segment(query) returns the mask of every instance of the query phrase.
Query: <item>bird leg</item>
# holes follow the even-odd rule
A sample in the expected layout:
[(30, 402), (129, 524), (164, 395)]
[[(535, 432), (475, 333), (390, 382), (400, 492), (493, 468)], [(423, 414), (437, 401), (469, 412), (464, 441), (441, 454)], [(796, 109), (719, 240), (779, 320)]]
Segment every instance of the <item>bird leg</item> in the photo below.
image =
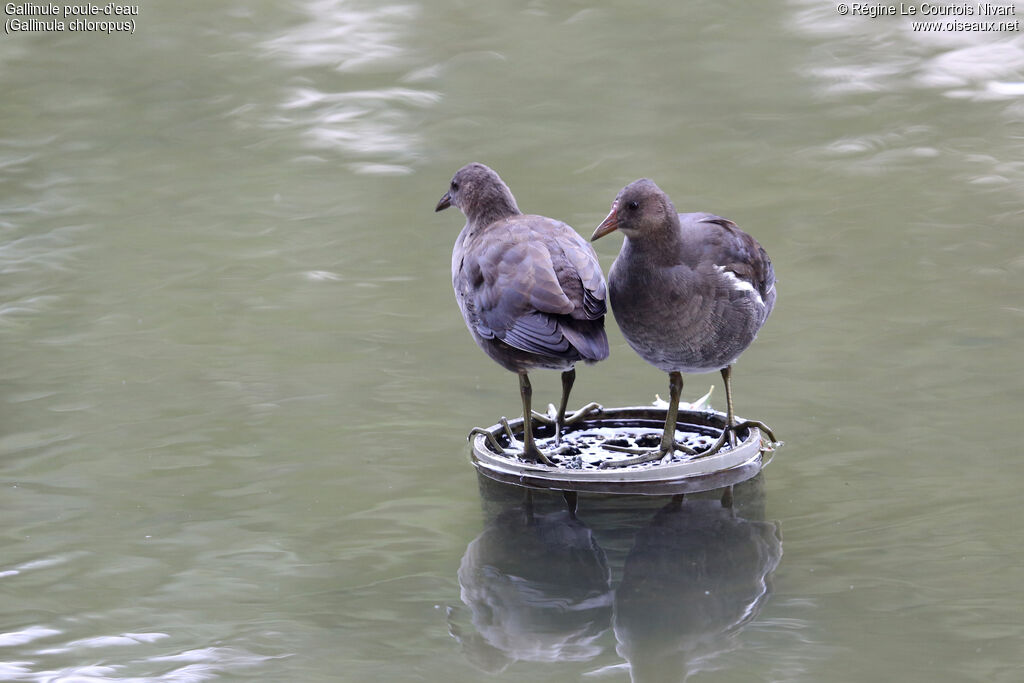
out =
[(521, 397), (523, 405), (523, 445), (522, 458), (531, 459), (547, 465), (555, 465), (536, 445), (532, 432), (532, 413), (531, 409), (532, 387), (525, 371), (520, 371), (519, 376)]
[(567, 507), (569, 514), (572, 519), (576, 519), (576, 514), (578, 510), (578, 493), (575, 491), (563, 491), (562, 494)]
[(610, 450), (635, 454), (639, 456), (612, 462), (606, 461), (601, 464), (602, 468), (627, 466), (655, 460), (665, 460), (670, 458), (676, 450), (692, 455), (697, 454), (694, 450), (675, 440), (675, 435), (679, 403), (683, 386), (683, 379), (680, 372), (670, 372), (670, 395), (666, 421), (660, 445), (652, 449), (632, 448), (606, 445), (602, 447)]
[(722, 507), (726, 509), (732, 509), (734, 504), (733, 487), (734, 486), (730, 485), (724, 488), (720, 501)]
[(587, 417), (604, 409), (600, 404), (593, 402), (587, 404), (567, 416), (566, 412), (570, 393), (574, 383), (576, 374), (573, 367), (561, 374), (562, 390), (560, 405), (556, 413), (551, 405), (547, 414), (543, 414), (535, 411), (532, 414), (533, 419), (540, 423), (554, 428), (556, 444), (560, 444), (562, 432), (566, 427), (575, 425)]
[(729, 443), (731, 448), (735, 448), (736, 442), (734, 427), (735, 417), (734, 406), (731, 391), (731, 364), (720, 370), (725, 386), (727, 405), (727, 424), (726, 428), (729, 433)]
[[(532, 430), (532, 419), (536, 414), (531, 411), (532, 388), (526, 372), (519, 372), (520, 390), (524, 413), (523, 422), (523, 447), (522, 451), (504, 448), (491, 431), (481, 428), (475, 428), (469, 433), (470, 438), (477, 435), (483, 436), (489, 447), (496, 453), (509, 457), (517, 457), (552, 466), (557, 465), (545, 455), (536, 445)], [(517, 445), (517, 440), (507, 419), (503, 416), (500, 421), (510, 445)]]
[(767, 434), (771, 441), (777, 441), (770, 427), (759, 421), (749, 420), (735, 425), (735, 416), (731, 392), (731, 365), (720, 370), (725, 386), (727, 405), (727, 413), (726, 424), (720, 436), (712, 446), (698, 454), (702, 457), (717, 453), (724, 445), (727, 439), (731, 448), (735, 448), (736, 442), (735, 430), (745, 428), (756, 427)]
[(561, 373), (562, 394), (555, 424), (555, 434), (556, 444), (560, 444), (562, 430), (565, 424), (565, 414), (570, 393), (575, 380), (575, 369), (571, 368)]
[(562, 394), (559, 410), (556, 418), (557, 430), (556, 442), (562, 430), (566, 427), (575, 425), (590, 415), (603, 409), (601, 405), (595, 402), (590, 402), (568, 415), (566, 413), (570, 393), (574, 383), (576, 375), (574, 367), (561, 374)]
[(720, 370), (725, 387), (727, 405), (726, 424), (720, 436), (712, 446), (701, 452), (701, 456), (708, 456), (718, 452), (724, 446), (727, 438), (731, 449), (735, 447), (735, 432), (733, 403), (731, 393), (731, 366), (727, 366)]

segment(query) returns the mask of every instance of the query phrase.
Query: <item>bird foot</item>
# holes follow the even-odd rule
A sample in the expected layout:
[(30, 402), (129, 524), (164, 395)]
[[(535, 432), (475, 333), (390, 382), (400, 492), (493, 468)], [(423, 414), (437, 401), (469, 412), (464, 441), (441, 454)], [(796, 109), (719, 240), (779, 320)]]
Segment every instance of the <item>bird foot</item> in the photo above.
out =
[(586, 418), (596, 414), (600, 414), (603, 410), (603, 406), (595, 402), (591, 402), (583, 406), (579, 409), (564, 417), (563, 427), (572, 426), (582, 421)]
[(594, 401), (583, 406), (579, 409), (566, 415), (560, 425), (557, 410), (553, 404), (549, 404), (547, 413), (543, 414), (535, 411), (531, 413), (533, 420), (539, 423), (554, 429), (556, 444), (560, 444), (562, 432), (566, 427), (573, 426), (583, 421), (588, 417), (603, 411), (603, 406)]
[(709, 456), (719, 452), (728, 440), (731, 447), (735, 445), (735, 433), (737, 429), (755, 427), (766, 434), (770, 441), (773, 450), (775, 444), (779, 443), (776, 439), (774, 434), (770, 428), (762, 422), (754, 420), (747, 420), (725, 428), (715, 443), (708, 448), (700, 452), (697, 456), (702, 457)]
[(524, 448), (519, 454), (519, 457), (528, 460), (532, 460), (538, 463), (550, 466), (556, 466), (556, 463), (549, 458), (538, 448), (535, 446), (531, 449)]
[(507, 454), (508, 452), (498, 441), (492, 432), (483, 428), (475, 427), (469, 432), (468, 439), (472, 440), (473, 436), (483, 436), (489, 448), (493, 451), (500, 454)]
[(671, 450), (663, 446), (652, 448), (638, 448), (604, 444), (602, 447), (607, 450), (637, 455), (637, 457), (613, 461), (603, 461), (599, 467), (603, 469), (629, 466), (659, 460), (663, 463), (667, 463), (673, 456), (675, 451), (680, 451), (690, 455), (696, 455), (695, 451), (682, 443), (675, 441)]
[[(594, 414), (599, 413), (603, 410), (603, 406), (595, 402), (591, 402), (583, 406), (579, 409), (566, 415), (563, 421), (563, 426), (571, 426)], [(556, 424), (557, 420), (557, 410), (553, 404), (549, 404), (547, 413), (543, 413), (532, 411), (532, 419), (546, 426), (552, 426)]]
[(548, 409), (546, 413), (541, 413), (537, 411), (531, 411), (531, 419), (546, 426), (553, 426), (556, 421), (557, 412), (553, 404), (549, 404)]
[[(511, 458), (518, 458), (526, 460), (532, 460), (545, 465), (554, 466), (557, 464), (549, 458), (539, 449), (535, 445), (531, 450), (524, 446), (520, 449), (503, 447), (491, 431), (477, 427), (470, 431), (469, 438), (479, 435), (483, 436), (490, 449), (496, 453)], [(506, 417), (502, 417), (500, 421), (510, 444), (517, 447), (521, 443), (516, 439)]]

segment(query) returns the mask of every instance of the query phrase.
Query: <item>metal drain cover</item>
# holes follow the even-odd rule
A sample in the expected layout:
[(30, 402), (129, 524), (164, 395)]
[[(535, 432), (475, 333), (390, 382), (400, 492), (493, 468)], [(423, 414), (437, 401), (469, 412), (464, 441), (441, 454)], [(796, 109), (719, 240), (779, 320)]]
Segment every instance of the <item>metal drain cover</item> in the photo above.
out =
[[(705, 457), (687, 455), (678, 451), (669, 462), (656, 461), (620, 466), (614, 464), (634, 456), (603, 448), (605, 444), (634, 447), (656, 446), (660, 441), (666, 417), (665, 407), (640, 407), (600, 408), (562, 435), (561, 445), (556, 445), (551, 427), (535, 424), (534, 434), (538, 445), (556, 464), (551, 466), (523, 460), (509, 452), (522, 448), (509, 437), (522, 439), (522, 419), (500, 423), (485, 429), (507, 452), (497, 452), (484, 434), (476, 433), (472, 439), (472, 461), (482, 474), (496, 480), (536, 488), (607, 493), (662, 495), (710, 490), (738, 483), (756, 475), (767, 462), (771, 451), (763, 448), (761, 431), (754, 427), (737, 429), (737, 444)], [(699, 451), (718, 440), (726, 423), (726, 414), (710, 410), (686, 410), (679, 408), (676, 440)]]

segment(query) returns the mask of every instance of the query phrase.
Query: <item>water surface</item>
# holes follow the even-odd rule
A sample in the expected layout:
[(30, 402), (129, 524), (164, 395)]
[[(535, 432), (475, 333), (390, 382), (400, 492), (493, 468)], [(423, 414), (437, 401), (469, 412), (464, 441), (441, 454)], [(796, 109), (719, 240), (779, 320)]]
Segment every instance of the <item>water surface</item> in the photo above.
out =
[[(1014, 426), (1024, 410), (1021, 370), (1024, 174), (1024, 40), (1020, 33), (916, 33), (903, 18), (841, 16), (824, 3), (495, 3), (311, 0), (291, 3), (145, 3), (134, 35), (20, 33), (0, 38), (0, 492), (0, 678), (13, 681), (430, 680), (1017, 681), (1024, 669), (1020, 482), (1024, 473)], [(492, 502), (467, 461), (466, 432), (520, 411), (515, 379), (476, 350), (450, 293), (450, 251), (462, 217), (432, 210), (454, 170), (473, 159), (493, 166), (507, 180), (524, 210), (559, 217), (589, 236), (621, 186), (643, 175), (655, 179), (681, 209), (717, 211), (757, 236), (776, 264), (780, 295), (773, 317), (733, 372), (738, 412), (770, 423), (786, 443), (754, 490), (756, 503), (724, 519), (713, 498), (693, 501), (686, 522), (662, 500), (581, 499), (575, 521), (548, 499), (533, 512), (555, 538), (527, 534), (517, 493)], [(528, 601), (520, 630), (472, 616), (499, 586), (504, 553), (576, 556), (587, 618), (551, 633)], [(611, 322), (611, 359), (580, 371), (573, 403), (645, 404), (668, 391), (666, 378), (633, 354)], [(726, 559), (738, 547), (738, 559), (714, 565), (725, 586), (765, 585), (714, 613), (680, 605), (676, 619), (630, 620), (649, 580), (673, 601), (696, 587), (682, 559), (701, 553)], [(542, 405), (558, 396), (557, 374), (535, 373), (535, 397)], [(683, 398), (697, 399), (718, 375), (688, 376)], [(606, 269), (619, 248), (614, 237), (596, 245)]]

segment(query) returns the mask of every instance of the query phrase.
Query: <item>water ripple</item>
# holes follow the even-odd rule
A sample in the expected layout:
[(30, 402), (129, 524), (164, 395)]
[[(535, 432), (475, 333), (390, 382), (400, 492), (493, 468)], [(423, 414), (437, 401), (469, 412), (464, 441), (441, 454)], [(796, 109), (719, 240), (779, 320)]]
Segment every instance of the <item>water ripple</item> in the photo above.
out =
[(1024, 84), (1021, 77), (1024, 69), (1024, 37), (1011, 34), (961, 31), (937, 32), (914, 30), (914, 22), (904, 17), (880, 17), (875, 19), (840, 15), (832, 5), (804, 0), (793, 0), (792, 24), (797, 32), (821, 41), (814, 50), (804, 72), (821, 81), (826, 95), (845, 95), (860, 93), (898, 92), (904, 88), (913, 87), (943, 90), (946, 96), (979, 100), (1014, 99), (1024, 95)]
[[(910, 17), (892, 16), (868, 17), (839, 15), (834, 6), (805, 0), (790, 0), (791, 14), (788, 22), (797, 35), (813, 41), (797, 71), (814, 83), (820, 99), (838, 103), (837, 120), (850, 121), (852, 113), (867, 114), (877, 128), (821, 142), (803, 151), (800, 156), (846, 173), (880, 175), (897, 170), (919, 170), (923, 161), (933, 159), (949, 168), (956, 181), (993, 189), (1003, 186), (1019, 186), (1024, 177), (1024, 169), (1014, 163), (1022, 151), (1021, 137), (1011, 133), (1024, 114), (1024, 35), (963, 31), (919, 31)], [(976, 128), (951, 137), (942, 121), (950, 116), (948, 100), (967, 102), (966, 106), (985, 107), (975, 115), (961, 117), (988, 117), (987, 133), (1004, 138), (998, 146), (1000, 158), (989, 154), (988, 168), (977, 154), (982, 137)], [(936, 122), (927, 127), (921, 121)]]
[(136, 645), (142, 643), (151, 643), (170, 637), (165, 633), (124, 633), (114, 636), (96, 636), (69, 642), (64, 646), (39, 650), (38, 654), (61, 654), (80, 649), (90, 649)]
[[(268, 129), (297, 131), (309, 148), (341, 154), (352, 172), (365, 175), (404, 175), (412, 172), (411, 166), (419, 157), (420, 138), (415, 131), (414, 112), (439, 102), (439, 93), (409, 86), (432, 78), (404, 43), (412, 33), (419, 11), (416, 6), (406, 4), (353, 6), (340, 0), (311, 0), (300, 7), (309, 20), (288, 29), (258, 45), (265, 56), (297, 72), (293, 83), (284, 88), (272, 112), (257, 112), (258, 125)], [(367, 90), (358, 76), (367, 72), (393, 74), (392, 84)], [(252, 113), (247, 106), (233, 113), (244, 118)]]
[(32, 626), (22, 630), (5, 633), (0, 633), (0, 647), (8, 647), (26, 644), (38, 639), (61, 633), (60, 631), (50, 628), (39, 626)]
[[(439, 94), (403, 88), (385, 88), (377, 90), (329, 93), (307, 87), (289, 90), (279, 107), (291, 115), (278, 120), (286, 126), (300, 125), (305, 131), (305, 137), (314, 147), (334, 150), (354, 156), (375, 159), (405, 160), (410, 158), (409, 150), (418, 145), (418, 137), (404, 126), (404, 109), (423, 107), (439, 100)], [(361, 163), (359, 167), (371, 172), (379, 168), (406, 170), (403, 164), (375, 164)]]
[(404, 50), (395, 43), (395, 25), (401, 23), (410, 23), (415, 20), (417, 8), (411, 5), (383, 5), (354, 9), (348, 0), (315, 0), (303, 4), (302, 9), (309, 17), (309, 21), (290, 29), (282, 35), (264, 42), (262, 46), (265, 51), (298, 66), (311, 67), (332, 67), (340, 71), (356, 71), (379, 66), (381, 62), (404, 56)]
[(1024, 95), (1024, 86), (1019, 81), (1007, 82), (1013, 79), (1019, 79), (1024, 71), (1024, 39), (1009, 40), (972, 44), (943, 52), (922, 62), (915, 79), (923, 86), (944, 89), (947, 96), (979, 100), (1013, 99)]
[[(33, 661), (13, 661), (0, 664), (0, 674), (8, 681), (30, 681), (42, 683), (85, 683), (118, 681), (122, 683), (151, 683), (157, 681), (165, 683), (196, 683), (221, 677), (226, 671), (237, 673), (272, 658), (258, 655), (236, 648), (219, 646), (187, 650), (176, 654), (152, 656), (122, 664), (103, 664), (75, 665), (54, 669), (38, 668)], [(96, 658), (97, 654), (93, 650), (99, 648), (147, 645), (168, 636), (158, 633), (127, 633), (120, 636), (99, 637), (68, 644), (66, 648), (45, 651), (38, 654), (73, 653), (80, 657)], [(127, 675), (127, 671), (137, 671), (141, 668), (157, 670), (151, 675)], [(87, 649), (91, 652), (87, 655), (82, 649)]]

